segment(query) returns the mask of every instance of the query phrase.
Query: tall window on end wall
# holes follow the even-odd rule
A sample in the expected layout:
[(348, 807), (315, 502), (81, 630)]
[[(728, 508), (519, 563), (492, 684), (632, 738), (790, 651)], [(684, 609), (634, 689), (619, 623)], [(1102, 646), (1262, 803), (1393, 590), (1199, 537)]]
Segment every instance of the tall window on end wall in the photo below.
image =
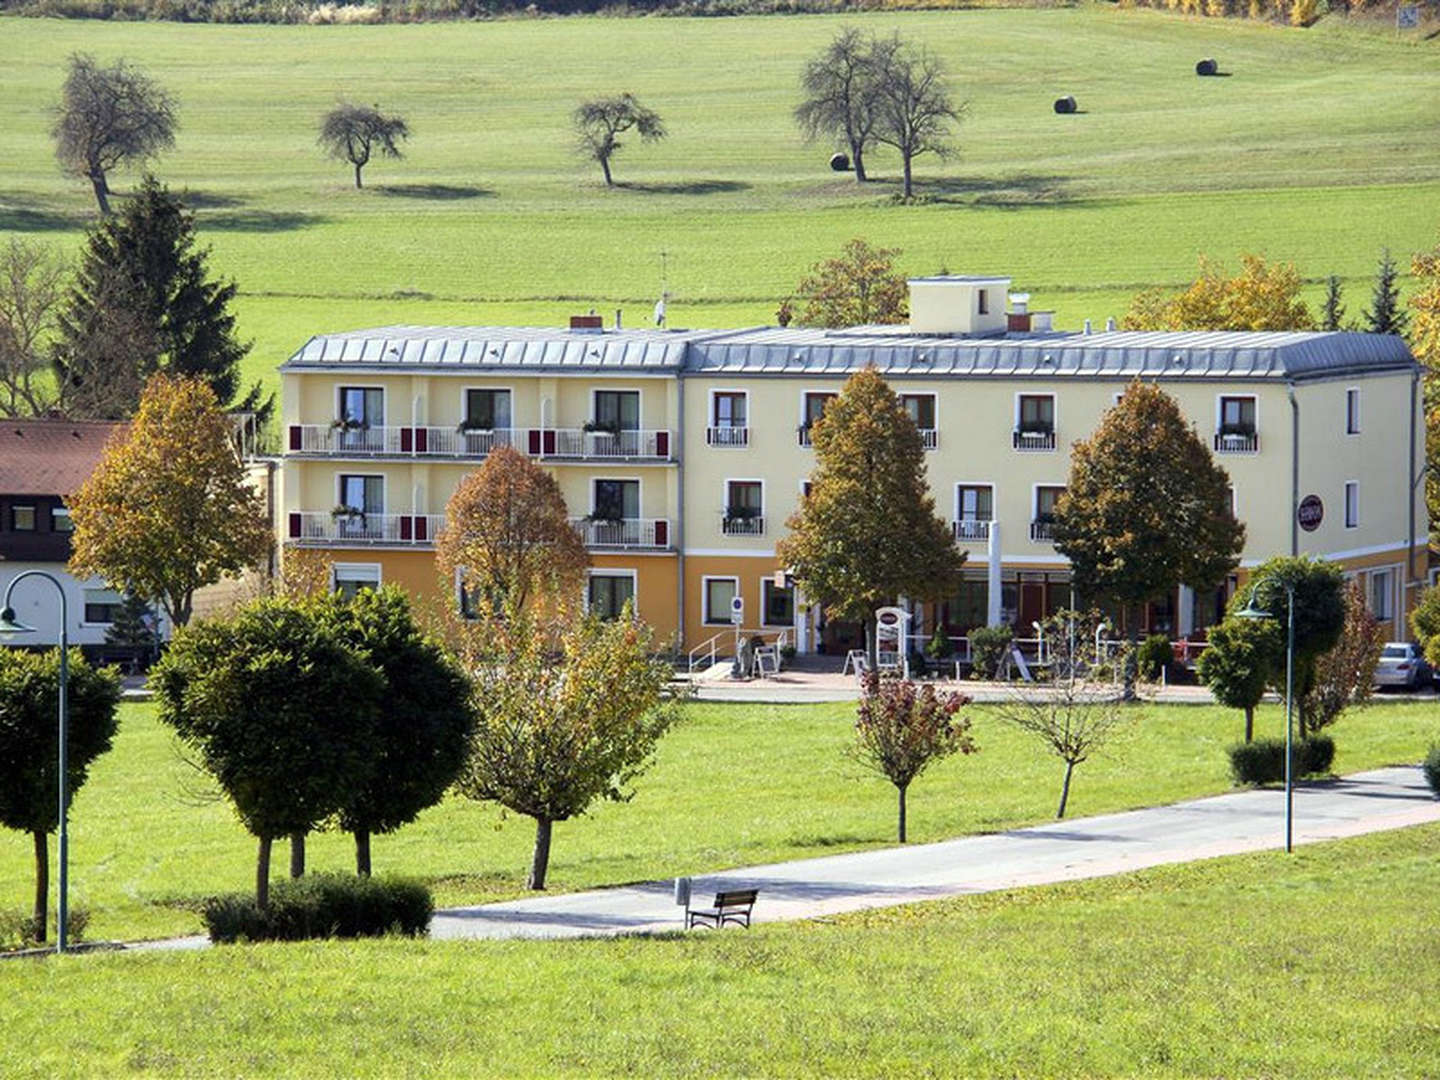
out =
[(1369, 573), (1370, 611), (1377, 620), (1386, 621), (1393, 619), (1394, 613), (1394, 572), (1390, 570), (1377, 570)]
[(812, 446), (812, 431), (815, 424), (822, 418), (825, 408), (837, 395), (832, 392), (806, 392), (803, 399), (802, 421), (799, 430), (799, 443), (803, 446)]
[(1346, 528), (1356, 528), (1359, 524), (1359, 487), (1358, 482), (1350, 481), (1345, 483), (1344, 492), (1344, 511)]
[(790, 627), (794, 624), (794, 586), (776, 584), (773, 578), (764, 578), (762, 582), (762, 617), (764, 626)]
[(587, 585), (587, 606), (589, 611), (604, 619), (614, 619), (620, 617), (626, 604), (630, 603), (634, 611), (635, 589), (635, 577), (628, 573), (609, 573), (595, 572), (590, 575)]
[(714, 391), (711, 397), (711, 414), (707, 437), (709, 445), (740, 447), (748, 445), (748, 395), (743, 391)]
[(1346, 389), (1346, 433), (1352, 435), (1360, 433), (1360, 390), (1356, 388)]
[(738, 579), (734, 577), (707, 577), (704, 581), (703, 597), (704, 601), (703, 617), (705, 623), (716, 625), (731, 623), (732, 602), (738, 591)]
[(359, 564), (335, 564), (333, 570), (333, 592), (348, 601), (355, 598), (361, 591), (378, 589), (380, 584), (380, 569), (379, 565)]
[(921, 434), (922, 441), (926, 449), (935, 449), (937, 445), (936, 398), (935, 394), (901, 394), (901, 400), (908, 414)]

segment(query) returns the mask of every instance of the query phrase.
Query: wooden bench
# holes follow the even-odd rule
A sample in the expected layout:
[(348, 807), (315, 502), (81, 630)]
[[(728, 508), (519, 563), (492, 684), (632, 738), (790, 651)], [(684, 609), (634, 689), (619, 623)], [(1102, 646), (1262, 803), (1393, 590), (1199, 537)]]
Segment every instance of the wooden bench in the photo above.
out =
[(751, 921), (751, 914), (758, 895), (758, 889), (717, 891), (712, 909), (686, 909), (686, 929), (702, 926), (718, 930), (730, 921), (749, 928)]

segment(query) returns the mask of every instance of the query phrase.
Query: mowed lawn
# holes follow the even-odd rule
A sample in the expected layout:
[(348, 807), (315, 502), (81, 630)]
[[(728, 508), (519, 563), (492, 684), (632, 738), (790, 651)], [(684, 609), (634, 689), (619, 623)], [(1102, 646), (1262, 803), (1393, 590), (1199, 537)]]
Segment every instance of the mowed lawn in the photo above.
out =
[[(1432, 112), (1440, 87), (1440, 44), (1327, 19), (1309, 30), (1082, 5), (1078, 8), (752, 18), (574, 18), (372, 27), (227, 26), (0, 18), (7, 122), (0, 131), (0, 231), (74, 246), (94, 211), (87, 184), (59, 176), (48, 133), (67, 54), (77, 50), (135, 61), (179, 96), (181, 125), (176, 150), (158, 161), (158, 173), (195, 203), (218, 271), (239, 281), (240, 332), (256, 342), (248, 373), (264, 378), (312, 333), (396, 322), (560, 324), (573, 310), (622, 308), (632, 326), (648, 318), (666, 262), (672, 326), (765, 324), (808, 266), (856, 234), (900, 250), (905, 272), (1008, 272), (1066, 327), (1119, 314), (1136, 289), (1190, 279), (1202, 251), (1232, 263), (1246, 250), (1296, 262), (1314, 282), (1333, 272), (1348, 281), (1351, 314), (1361, 310), (1382, 245), (1401, 258), (1434, 243), (1440, 226), (1440, 131)], [(970, 103), (954, 161), (918, 161), (921, 205), (894, 205), (898, 160), (882, 149), (870, 161), (878, 181), (863, 188), (827, 168), (829, 144), (804, 145), (791, 120), (800, 68), (842, 25), (922, 40), (949, 65), (957, 95)], [(313, 140), (319, 115), (341, 95), (403, 112), (415, 130), (404, 160), (372, 163), (362, 192), (350, 188), (348, 166), (322, 159)], [(582, 97), (629, 90), (662, 113), (671, 134), (661, 145), (628, 145), (616, 160), (616, 189), (572, 153), (567, 114)], [(1197, 79), (1194, 61), (1215, 55), (1228, 78)], [(1076, 94), (1083, 112), (1057, 117), (1050, 105), (1057, 95)]]
[(1222, 859), (1079, 883), (960, 898), (798, 924), (620, 940), (475, 942), (381, 941), (223, 947), (196, 954), (98, 954), (0, 964), (0, 993), (9, 1004), (0, 1054), (3, 1075), (486, 1076), (1084, 1076), (1433, 1077), (1440, 1054), (1439, 826), (1426, 826), (1297, 849)]
[[(591, 814), (556, 826), (549, 886), (562, 891), (792, 859), (894, 843), (895, 789), (849, 759), (853, 705), (770, 706), (691, 703), (628, 804), (599, 804)], [(114, 750), (98, 762), (74, 804), (71, 835), (73, 896), (92, 911), (91, 938), (128, 939), (198, 932), (197, 902), (208, 894), (253, 888), (255, 844), (201, 775), (185, 763), (150, 705), (126, 704)], [(1147, 705), (1135, 708), (1123, 739), (1106, 755), (1079, 767), (1068, 812), (1074, 817), (1162, 803), (1230, 789), (1225, 748), (1241, 734), (1240, 714), (1221, 708)], [(909, 835), (914, 843), (1044, 821), (1053, 816), (1063, 767), (985, 708), (971, 706), (979, 755), (943, 761), (916, 783), (909, 796)], [(533, 822), (488, 805), (452, 797), (398, 833), (374, 839), (375, 871), (408, 874), (432, 883), (440, 906), (518, 895), (533, 841)], [(1432, 704), (1385, 703), (1345, 716), (1335, 728), (1337, 773), (1418, 760), (1440, 735), (1440, 715)], [(0, 906), (19, 911), (32, 896), (33, 866), (29, 836), (0, 831)], [(310, 869), (353, 869), (350, 838), (333, 832), (310, 837)], [(1257, 718), (1260, 734), (1278, 734), (1283, 713), (1269, 706)], [(276, 845), (275, 876), (288, 869), (287, 847)]]

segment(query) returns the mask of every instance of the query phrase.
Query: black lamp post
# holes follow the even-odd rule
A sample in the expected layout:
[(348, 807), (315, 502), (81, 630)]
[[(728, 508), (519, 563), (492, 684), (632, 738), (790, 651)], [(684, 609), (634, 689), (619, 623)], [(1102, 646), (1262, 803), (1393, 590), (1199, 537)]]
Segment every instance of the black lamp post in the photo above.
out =
[[(1293, 851), (1293, 783), (1292, 770), (1293, 756), (1292, 733), (1293, 691), (1293, 670), (1295, 643), (1294, 618), (1294, 585), (1288, 581), (1283, 583), (1286, 592), (1287, 604), (1286, 697), (1285, 761), (1284, 766), (1285, 806), (1285, 849), (1287, 853)], [(1272, 618), (1272, 613), (1258, 608), (1254, 602), (1259, 585), (1252, 589), (1245, 607), (1234, 613), (1237, 617), (1253, 619)]]
[(58, 794), (59, 828), (57, 928), (57, 953), (66, 951), (68, 931), (68, 737), (67, 727), (68, 655), (68, 606), (64, 588), (59, 580), (48, 572), (31, 569), (18, 574), (7, 586), (0, 616), (0, 635), (8, 636), (34, 632), (34, 628), (17, 622), (10, 601), (17, 585), (27, 577), (45, 578), (54, 585), (60, 597), (60, 670), (58, 694)]

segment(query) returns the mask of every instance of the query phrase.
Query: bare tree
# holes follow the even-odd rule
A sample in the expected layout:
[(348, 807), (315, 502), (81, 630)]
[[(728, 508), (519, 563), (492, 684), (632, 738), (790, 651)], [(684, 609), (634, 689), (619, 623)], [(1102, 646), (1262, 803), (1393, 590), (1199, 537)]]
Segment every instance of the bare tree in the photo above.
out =
[(99, 67), (93, 56), (77, 52), (70, 57), (70, 69), (63, 86), (52, 135), (56, 140), (56, 155), (64, 171), (90, 179), (101, 214), (110, 214), (107, 173), (118, 166), (145, 160), (173, 146), (177, 126), (175, 98), (153, 80), (121, 58), (108, 68)]
[(354, 166), (354, 182), (357, 189), (362, 187), (361, 171), (370, 160), (373, 152), (377, 151), (383, 156), (397, 159), (404, 156), (398, 144), (409, 137), (410, 131), (404, 118), (398, 115), (386, 116), (381, 113), (378, 105), (364, 106), (341, 101), (322, 118), (318, 142), (332, 158), (349, 161)]
[(56, 316), (62, 291), (63, 265), (48, 248), (12, 238), (0, 254), (0, 396), (0, 414), (11, 417), (40, 416), (53, 405), (53, 392), (46, 376), (48, 348), (56, 327)]
[(618, 136), (627, 131), (635, 130), (645, 142), (659, 141), (667, 135), (660, 115), (640, 104), (629, 92), (617, 96), (590, 100), (581, 103), (571, 116), (577, 137), (577, 152), (583, 157), (597, 161), (600, 165), (607, 185), (613, 186), (610, 164), (611, 157), (623, 146)]
[(795, 111), (795, 119), (809, 141), (823, 136), (843, 139), (850, 152), (857, 182), (866, 182), (864, 152), (871, 140), (877, 121), (879, 72), (887, 66), (899, 39), (875, 39), (850, 26), (841, 30), (826, 49), (808, 62), (800, 78), (805, 98)]
[(999, 706), (1001, 717), (1042, 742), (1048, 751), (1065, 762), (1065, 773), (1056, 818), (1064, 818), (1074, 768), (1105, 748), (1127, 723), (1125, 709), (1114, 688), (1097, 678), (1101, 664), (1094, 652), (1098, 616), (1081, 616), (1073, 612), (1060, 612), (1042, 624), (1052, 679), (1045, 689), (1017, 693)]
[(903, 196), (908, 199), (912, 196), (912, 166), (914, 158), (932, 152), (943, 159), (953, 155), (952, 126), (959, 123), (966, 109), (965, 102), (955, 103), (946, 84), (943, 66), (937, 58), (922, 46), (916, 47), (897, 38), (891, 40), (878, 69), (876, 91), (874, 139), (895, 148), (901, 155), (903, 170)]

